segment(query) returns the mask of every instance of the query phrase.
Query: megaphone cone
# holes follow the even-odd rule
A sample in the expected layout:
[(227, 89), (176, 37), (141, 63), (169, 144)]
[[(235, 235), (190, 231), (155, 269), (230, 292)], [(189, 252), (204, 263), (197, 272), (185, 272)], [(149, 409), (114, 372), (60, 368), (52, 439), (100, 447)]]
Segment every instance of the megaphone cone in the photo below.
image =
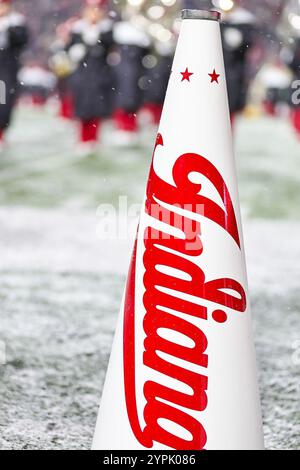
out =
[(239, 204), (220, 31), (218, 12), (185, 10), (178, 44), (156, 144), (142, 213), (105, 385), (93, 445), (93, 449), (120, 450), (162, 449), (189, 450), (242, 450), (263, 448), (262, 425), (256, 371)]

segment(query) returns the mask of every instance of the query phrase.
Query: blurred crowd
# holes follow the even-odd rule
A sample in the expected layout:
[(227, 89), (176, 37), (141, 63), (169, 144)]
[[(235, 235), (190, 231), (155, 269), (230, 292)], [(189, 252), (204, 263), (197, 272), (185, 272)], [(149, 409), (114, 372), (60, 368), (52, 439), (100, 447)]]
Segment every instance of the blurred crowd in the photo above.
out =
[[(219, 8), (223, 14), (223, 21), (221, 26), (231, 115), (233, 125), (237, 114), (244, 112), (251, 114), (263, 112), (271, 116), (283, 115), (289, 118), (300, 138), (300, 81), (300, 0), (288, 2), (274, 0), (273, 17), (277, 17), (277, 23), (268, 24), (255, 14), (258, 10), (248, 8), (249, 2), (235, 0), (164, 0), (153, 2), (142, 0), (130, 0), (122, 2), (117, 8), (108, 0), (79, 0), (72, 4), (72, 16), (68, 17), (70, 2), (65, 0), (51, 12), (54, 16), (57, 9), (64, 12), (64, 21), (54, 21), (51, 35), (51, 44), (47, 46), (47, 61), (35, 60), (32, 54), (22, 61), (22, 55), (26, 49), (38, 50), (39, 39), (35, 38), (34, 46), (31, 40), (32, 28), (29, 16), (16, 7), (22, 3), (11, 0), (0, 0), (0, 79), (6, 88), (5, 103), (0, 104), (0, 143), (4, 144), (6, 131), (11, 123), (12, 113), (18, 99), (40, 106), (55, 97), (59, 104), (59, 118), (78, 123), (78, 147), (88, 153), (101, 138), (102, 123), (109, 118), (114, 125), (115, 141), (123, 145), (135, 143), (141, 125), (157, 125), (160, 118), (180, 26), (178, 16), (179, 8)], [(258, 5), (253, 1), (252, 6)]]

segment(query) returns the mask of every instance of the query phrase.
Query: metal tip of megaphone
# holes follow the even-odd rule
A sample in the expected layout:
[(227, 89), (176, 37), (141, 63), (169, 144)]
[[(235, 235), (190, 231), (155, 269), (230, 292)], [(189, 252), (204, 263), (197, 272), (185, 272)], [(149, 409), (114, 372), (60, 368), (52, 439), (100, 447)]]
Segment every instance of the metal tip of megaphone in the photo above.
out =
[(182, 10), (182, 19), (198, 19), (207, 20), (220, 21), (221, 17), (221, 16), (220, 12), (212, 10), (201, 10), (189, 9), (186, 9)]

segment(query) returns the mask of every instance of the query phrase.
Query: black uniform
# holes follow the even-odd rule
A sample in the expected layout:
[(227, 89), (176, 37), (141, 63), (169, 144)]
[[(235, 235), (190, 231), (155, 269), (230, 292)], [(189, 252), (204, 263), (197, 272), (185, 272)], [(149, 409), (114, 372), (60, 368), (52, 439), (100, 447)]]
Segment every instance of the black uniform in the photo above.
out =
[(142, 76), (143, 72), (142, 62), (146, 52), (143, 48), (133, 45), (119, 45), (118, 47), (120, 55), (120, 63), (114, 67), (114, 82), (116, 90), (115, 101), (114, 105), (115, 109), (121, 109), (127, 113), (136, 113), (140, 106), (142, 101), (142, 92), (139, 86), (139, 82)]
[(231, 113), (235, 113), (243, 110), (246, 104), (249, 82), (249, 71), (247, 65), (247, 55), (253, 43), (255, 27), (254, 22), (254, 17), (245, 10), (238, 8), (228, 18), (221, 26), (225, 65), (227, 78), (229, 100), (229, 104)]
[(142, 102), (142, 90), (140, 81), (144, 73), (143, 60), (149, 51), (150, 41), (146, 33), (138, 30), (127, 21), (122, 21), (115, 24), (114, 29), (114, 39), (116, 51), (119, 55), (119, 59), (117, 63), (113, 68), (115, 86), (116, 90), (115, 103), (114, 102), (115, 109), (120, 109), (127, 113), (136, 113)]
[(293, 59), (290, 65), (293, 72), (297, 80), (300, 80), (300, 38), (297, 38), (295, 42), (295, 50), (294, 54)]
[(156, 60), (156, 64), (153, 68), (149, 68), (146, 72), (146, 76), (144, 96), (144, 102), (146, 105), (151, 104), (162, 106), (164, 101), (171, 72), (174, 54), (173, 51), (168, 54), (159, 54), (158, 51), (154, 51), (154, 56)]
[(0, 105), (0, 130), (4, 130), (9, 126), (13, 108), (17, 97), (18, 85), (17, 76), (19, 68), (19, 60), (21, 51), (28, 41), (28, 33), (23, 16), (16, 13), (11, 13), (0, 20), (0, 80), (5, 83), (6, 95), (6, 103)]
[(106, 117), (111, 114), (112, 98), (112, 81), (111, 70), (107, 62), (107, 57), (113, 42), (112, 33), (112, 23), (108, 20), (104, 20), (97, 25), (92, 25), (81, 19), (74, 27), (71, 41), (68, 47), (69, 54), (72, 60), (77, 62), (77, 67), (71, 79), (71, 84), (73, 91), (75, 110), (75, 116), (83, 121), (87, 121), (93, 119)]

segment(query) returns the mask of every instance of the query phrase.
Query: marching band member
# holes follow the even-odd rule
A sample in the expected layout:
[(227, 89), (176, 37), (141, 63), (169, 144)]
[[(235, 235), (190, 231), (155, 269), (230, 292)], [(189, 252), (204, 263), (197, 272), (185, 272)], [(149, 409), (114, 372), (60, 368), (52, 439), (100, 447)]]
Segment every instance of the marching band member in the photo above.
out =
[(248, 91), (250, 82), (249, 78), (248, 61), (247, 63), (248, 54), (252, 46), (256, 20), (255, 16), (247, 10), (232, 2), (232, 8), (223, 14), (224, 20), (222, 27), (222, 33), (224, 56), (227, 79), (229, 101), (232, 123), (238, 113), (243, 111), (246, 105)]
[(74, 65), (70, 58), (66, 49), (71, 39), (72, 28), (77, 19), (77, 18), (72, 17), (64, 23), (59, 25), (56, 29), (56, 39), (52, 45), (51, 49), (52, 53), (49, 63), (51, 69), (55, 74), (57, 78), (57, 90), (60, 104), (59, 113), (60, 117), (66, 120), (71, 120), (74, 116), (74, 106), (71, 82), (74, 69)]
[(130, 143), (135, 140), (137, 131), (137, 113), (141, 105), (143, 96), (140, 84), (140, 80), (143, 75), (143, 61), (147, 54), (150, 46), (150, 40), (146, 32), (137, 27), (130, 19), (133, 12), (131, 9), (125, 9), (123, 16), (123, 21), (117, 22), (114, 27), (114, 33), (113, 37), (116, 45), (116, 52), (119, 56), (119, 62), (113, 67), (114, 71), (116, 91), (114, 119), (115, 126), (118, 131), (118, 140), (122, 143)]
[(288, 106), (292, 79), (292, 73), (285, 63), (278, 56), (276, 58), (262, 66), (255, 79), (255, 83), (261, 90), (262, 100), (266, 114), (270, 116), (278, 116), (284, 108)]
[(158, 125), (160, 121), (162, 111), (166, 92), (168, 84), (172, 66), (175, 49), (175, 36), (173, 36), (171, 40), (166, 42), (160, 42), (156, 41), (152, 56), (155, 63), (154, 67), (149, 67), (146, 73), (147, 79), (145, 83), (144, 102), (143, 111), (150, 113), (151, 120), (154, 125)]
[(72, 29), (71, 41), (68, 47), (69, 56), (76, 65), (76, 69), (72, 78), (72, 84), (74, 92), (74, 112), (80, 123), (80, 141), (86, 151), (91, 150), (96, 144), (99, 130), (102, 119), (109, 116), (111, 112), (111, 89), (112, 83), (111, 70), (107, 62), (108, 55), (113, 42), (112, 31), (112, 21), (108, 19), (106, 9), (108, 3), (104, 0), (85, 0), (85, 5), (83, 10), (81, 19), (76, 22)]
[(16, 101), (18, 86), (18, 82), (17, 78), (20, 62), (20, 54), (23, 48), (27, 44), (28, 38), (28, 31), (26, 25), (25, 18), (20, 14), (13, 10), (11, 0), (0, 0), (0, 80), (4, 88), (2, 88), (5, 92), (5, 96), (1, 97), (0, 112), (0, 145), (4, 139), (4, 134), (10, 124), (14, 105)]

